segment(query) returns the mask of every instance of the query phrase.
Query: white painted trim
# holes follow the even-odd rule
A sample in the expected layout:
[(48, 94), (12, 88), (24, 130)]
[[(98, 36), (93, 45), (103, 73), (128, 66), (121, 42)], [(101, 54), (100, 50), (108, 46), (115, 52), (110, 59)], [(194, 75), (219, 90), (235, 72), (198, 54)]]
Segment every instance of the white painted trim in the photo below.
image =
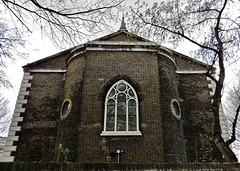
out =
[(161, 46), (160, 45), (160, 50), (162, 50), (166, 51), (170, 54), (173, 55), (173, 54), (168, 48)]
[(35, 72), (42, 73), (64, 73), (68, 70), (56, 70), (42, 69), (30, 69), (32, 70), (28, 70), (28, 72), (32, 72), (37, 73)]
[[(20, 100), (24, 100), (25, 99), (25, 95), (19, 95), (18, 98)], [(16, 105), (15, 107), (17, 107)]]
[[(14, 112), (13, 117), (20, 117), (20, 113), (16, 112)], [(21, 105), (22, 105), (22, 104), (21, 103)]]
[(230, 136), (229, 137), (228, 128), (226, 122), (226, 118), (224, 112), (223, 111), (222, 104), (220, 104), (219, 111), (219, 117), (221, 128), (223, 138), (226, 142), (228, 140)]
[(17, 108), (21, 108), (22, 106), (22, 104), (16, 104), (15, 108), (16, 107)]
[[(15, 122), (17, 121), (18, 123), (19, 121), (22, 122), (23, 121), (23, 117), (13, 117), (12, 122), (16, 121)], [(25, 110), (24, 111), (25, 113)]]
[(31, 83), (22, 83), (21, 87), (31, 87)]
[(157, 43), (153, 42), (141, 42), (137, 41), (139, 42), (127, 41), (89, 41), (91, 42), (87, 42), (86, 45), (111, 45), (109, 46), (113, 45), (115, 46), (124, 45), (129, 46), (129, 45), (133, 46), (137, 45), (135, 46), (160, 46)]
[(209, 92), (212, 97), (214, 95), (214, 91), (211, 91)]
[(30, 76), (30, 73), (28, 72), (24, 72), (24, 77), (23, 78), (26, 76)]
[(157, 53), (166, 57), (171, 60), (174, 64), (176, 66), (177, 66), (175, 62), (172, 58), (172, 57), (169, 56), (169, 55), (162, 52), (159, 52)]
[(21, 87), (20, 90), (20, 92), (24, 92), (27, 91), (27, 87)]
[(21, 126), (13, 126), (9, 128), (9, 131), (15, 131), (16, 132), (21, 130)]
[(9, 140), (14, 141), (18, 141), (19, 137), (20, 136), (9, 136), (5, 139), (8, 141)]
[(7, 141), (6, 141), (5, 145), (9, 145), (12, 146), (14, 141), (9, 141), (11, 140)]
[(126, 132), (122, 131), (114, 132), (107, 131), (103, 131), (100, 135), (101, 136), (140, 136), (143, 134), (139, 131), (130, 131)]
[[(123, 48), (115, 47), (86, 47), (86, 50), (84, 50), (75, 54), (67, 61), (67, 65), (68, 65), (70, 61), (79, 55), (86, 52), (87, 50), (92, 51), (126, 51), (130, 52), (128, 51), (135, 52), (158, 52), (158, 54), (162, 55), (170, 59), (174, 64), (176, 67), (176, 64), (172, 57), (167, 54), (163, 52), (161, 52), (161, 49), (156, 49), (144, 48), (136, 47), (138, 48), (134, 47), (121, 47)], [(164, 51), (166, 51), (171, 54), (172, 54), (169, 50), (161, 47)], [(116, 45), (118, 45), (117, 43)]]
[[(17, 100), (17, 104), (27, 104), (27, 99), (23, 100)], [(14, 110), (14, 112), (15, 112), (15, 111)], [(16, 113), (17, 113), (17, 112), (16, 111)]]
[(74, 54), (73, 56), (68, 59), (67, 64), (68, 65), (70, 61), (79, 55), (80, 55), (86, 52), (85, 48), (84, 50)]
[[(8, 136), (15, 136), (16, 131), (9, 131)], [(7, 143), (7, 142), (6, 141), (6, 143)]]
[(10, 151), (6, 151), (2, 153), (2, 156), (4, 157), (7, 156), (5, 157), (12, 155), (10, 154), (11, 152)]
[(11, 125), (12, 126), (17, 126), (18, 124), (18, 120), (17, 122), (13, 122), (12, 120)]
[(28, 80), (22, 80), (22, 83), (28, 83)]
[(32, 80), (33, 78), (33, 76), (29, 75), (24, 76), (26, 75), (24, 75), (23, 80)]
[(15, 111), (13, 112), (24, 113), (25, 112), (25, 108), (15, 108)]
[(73, 49), (72, 50), (70, 53), (70, 54), (75, 51), (84, 47), (84, 44), (83, 44), (81, 45), (80, 45)]
[[(125, 51), (130, 52), (128, 51), (135, 52), (157, 52), (162, 55), (165, 56), (171, 60), (174, 64), (176, 67), (176, 64), (173, 58), (171, 57), (172, 53), (170, 50), (162, 46), (161, 46), (154, 42), (140, 42), (116, 41), (91, 41), (85, 44), (86, 48), (70, 57), (71, 58), (67, 61), (67, 65), (68, 65), (70, 61), (79, 55), (89, 50), (90, 51)], [(80, 45), (82, 46), (77, 47), (70, 52), (70, 54), (84, 47), (84, 45)], [(96, 45), (96, 47), (91, 47), (91, 45)], [(121, 46), (123, 47), (118, 47)], [(165, 50), (165, 54), (164, 52)]]
[(31, 73), (29, 72), (25, 72), (23, 77), (22, 82), (16, 104), (15, 109), (13, 115), (12, 121), (10, 126), (8, 136), (6, 139), (6, 143), (4, 149), (4, 155), (2, 159), (0, 159), (0, 162), (13, 162), (14, 160), (14, 156), (11, 156), (11, 153), (17, 150), (17, 146), (13, 146), (14, 142), (19, 140), (19, 136), (16, 136), (16, 132), (21, 130), (21, 126), (18, 126), (18, 123), (23, 121), (24, 117), (20, 117), (20, 113), (24, 113), (25, 111), (25, 109), (22, 104), (27, 104), (28, 99), (24, 99), (25, 97), (25, 95), (29, 95), (29, 91), (26, 89), (31, 87), (31, 83), (28, 81), (33, 79), (33, 76), (29, 74)]
[[(228, 128), (226, 123), (226, 119), (225, 115), (223, 111), (222, 104), (220, 104), (219, 109), (219, 117), (221, 129), (222, 134), (221, 132), (221, 134), (224, 140), (227, 141), (229, 138)], [(213, 96), (215, 92), (216, 87), (216, 83), (211, 79), (212, 78), (206, 77), (208, 82), (209, 81), (211, 82), (208, 85), (209, 90), (211, 87), (211, 91), (209, 91), (210, 96)], [(211, 98), (211, 103), (213, 103), (213, 101)]]
[(14, 156), (9, 156), (11, 157), (6, 156), (2, 156), (4, 157), (0, 160), (0, 162), (13, 162), (14, 160)]
[(183, 70), (179, 70), (175, 72), (178, 74), (205, 74), (207, 71), (202, 70), (198, 71), (189, 71)]
[(4, 149), (4, 151), (16, 151), (17, 146), (5, 146)]
[[(142, 135), (139, 129), (139, 113), (138, 108), (139, 110), (139, 105), (137, 93), (136, 93), (134, 88), (126, 81), (122, 79), (118, 81), (111, 86), (108, 91), (105, 98), (104, 117), (104, 121), (103, 130), (101, 134), (99, 135), (104, 136), (138, 136)], [(126, 95), (126, 131), (117, 131), (117, 98), (119, 93), (122, 93)], [(114, 131), (106, 131), (107, 123), (107, 106), (108, 100), (114, 100), (115, 102), (115, 112)], [(129, 123), (128, 120), (128, 101), (130, 100), (134, 100), (136, 104), (136, 131), (129, 131), (128, 128)], [(128, 88), (123, 91), (118, 91), (116, 90), (118, 86), (118, 85), (122, 83), (124, 83)], [(129, 92), (129, 91), (130, 89), (133, 93), (135, 95), (130, 97)], [(110, 96), (110, 93), (113, 91), (111, 90), (115, 90), (114, 92), (115, 92), (113, 96)]]
[(86, 47), (86, 50), (97, 51), (125, 51), (140, 52), (155, 52), (159, 51), (157, 49), (143, 48), (127, 47), (121, 47), (123, 48), (115, 47), (117, 48), (113, 47)]
[(26, 96), (24, 95), (29, 95), (29, 91), (25, 91), (23, 92), (19, 92), (19, 95), (23, 95)]

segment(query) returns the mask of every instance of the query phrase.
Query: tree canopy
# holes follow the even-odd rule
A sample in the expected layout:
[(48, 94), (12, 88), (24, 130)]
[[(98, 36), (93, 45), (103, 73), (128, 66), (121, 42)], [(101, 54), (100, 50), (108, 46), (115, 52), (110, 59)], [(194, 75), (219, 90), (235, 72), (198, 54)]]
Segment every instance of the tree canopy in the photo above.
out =
[(112, 23), (113, 23), (119, 20), (118, 15), (121, 8), (125, 0), (95, 0), (91, 1), (85, 0), (80, 1), (78, 0), (48, 0), (44, 1), (30, 0), (21, 0), (17, 1), (13, 0), (1, 0), (0, 3), (0, 62), (0, 83), (4, 86), (8, 86), (9, 83), (4, 75), (6, 75), (2, 68), (6, 67), (6, 59), (10, 59), (14, 60), (14, 58), (27, 55), (18, 50), (25, 45), (24, 36), (31, 34), (35, 30), (41, 30), (42, 35), (49, 37), (54, 44), (61, 48), (68, 48), (77, 45), (81, 42), (93, 37), (98, 33), (107, 30), (111, 30)]
[[(236, 0), (178, 0), (162, 1), (159, 3), (155, 2), (150, 6), (144, 1), (138, 0), (135, 4), (136, 6), (131, 8), (130, 15), (129, 13), (132, 28), (131, 29), (141, 35), (144, 35), (158, 42), (169, 42), (177, 46), (182, 41), (186, 40), (198, 46), (200, 48), (195, 52), (195, 56), (203, 58), (211, 64), (211, 66), (206, 74), (209, 77), (216, 83), (216, 89), (213, 97), (212, 110), (214, 121), (213, 125), (214, 129), (212, 135), (204, 135), (212, 140), (229, 162), (236, 162), (237, 160), (235, 155), (229, 147), (230, 144), (234, 141), (232, 136), (230, 140), (225, 142), (222, 137), (219, 116), (219, 110), (221, 102), (222, 92), (225, 75), (225, 70), (224, 61), (233, 58), (239, 58), (240, 38), (240, 17), (239, 13), (240, 7), (240, 2)], [(215, 78), (213, 67), (217, 67), (218, 74)]]
[(3, 18), (6, 20), (12, 20), (18, 22), (18, 26), (22, 26), (26, 31), (31, 32), (35, 29), (40, 29), (45, 35), (49, 36), (52, 41), (57, 45), (61, 47), (65, 45), (68, 47), (73, 46), (79, 44), (83, 40), (85, 40), (104, 30), (108, 30), (111, 29), (111, 22), (118, 21), (118, 10), (116, 9), (121, 9), (123, 4), (124, 0), (96, 0), (92, 1), (84, 0), (81, 1), (77, 0), (48, 0), (44, 1), (30, 0), (21, 0), (17, 1), (13, 0), (1, 0), (4, 8), (3, 12), (7, 14), (7, 18)]
[(152, 6), (149, 6), (145, 1), (137, 1), (131, 9), (131, 12), (127, 15), (133, 17), (128, 20), (131, 22), (131, 29), (132, 31), (161, 43), (166, 42), (177, 45), (185, 39), (201, 47), (195, 57), (201, 57), (205, 59), (209, 62), (213, 62), (212, 58), (219, 49), (219, 44), (218, 37), (220, 38), (223, 45), (224, 59), (232, 58), (232, 57), (236, 58), (236, 53), (239, 49), (239, 28), (240, 19), (238, 13), (240, 9), (238, 1), (200, 0), (177, 0), (173, 1), (161, 1), (160, 3), (154, 2)]
[(0, 95), (0, 137), (6, 137), (7, 135), (8, 130), (11, 122), (11, 115), (9, 115), (9, 109), (8, 105), (9, 101), (5, 99), (2, 95), (1, 93)]
[[(26, 45), (26, 37), (30, 34), (34, 32), (34, 30), (41, 30), (42, 35), (49, 37), (54, 44), (61, 48), (68, 48), (77, 45), (81, 42), (94, 37), (98, 33), (107, 30), (111, 30), (113, 23), (119, 20), (118, 16), (124, 2), (124, 0), (95, 0), (91, 1), (85, 0), (47, 0), (43, 1), (33, 0), (0, 0), (0, 15), (1, 13), (0, 22), (0, 86), (7, 88), (12, 86), (4, 69), (7, 67), (7, 62), (16, 60), (14, 59), (28, 56), (20, 50)], [(6, 100), (2, 95), (0, 100), (7, 106)], [(6, 121), (11, 122), (0, 114), (0, 119), (5, 119), (2, 123)]]

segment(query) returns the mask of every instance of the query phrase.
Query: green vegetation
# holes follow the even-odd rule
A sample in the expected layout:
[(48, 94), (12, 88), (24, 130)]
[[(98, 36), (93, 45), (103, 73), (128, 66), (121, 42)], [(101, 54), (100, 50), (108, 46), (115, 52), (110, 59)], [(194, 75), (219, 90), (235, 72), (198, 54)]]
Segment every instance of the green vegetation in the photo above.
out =
[(58, 147), (59, 151), (63, 154), (64, 154), (64, 161), (66, 164), (67, 160), (67, 156), (70, 152), (71, 151), (67, 148), (64, 148), (62, 144), (60, 143)]

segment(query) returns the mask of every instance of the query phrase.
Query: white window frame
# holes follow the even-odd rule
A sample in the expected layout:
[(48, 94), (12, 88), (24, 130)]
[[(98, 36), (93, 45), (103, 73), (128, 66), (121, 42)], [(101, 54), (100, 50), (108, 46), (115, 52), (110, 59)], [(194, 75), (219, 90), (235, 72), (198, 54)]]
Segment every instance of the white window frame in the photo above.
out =
[[(136, 92), (132, 86), (127, 82), (124, 80), (120, 80), (111, 86), (111, 87), (108, 91), (105, 98), (104, 109), (104, 121), (103, 130), (101, 134), (99, 135), (104, 136), (141, 136), (142, 134), (139, 130), (139, 106), (138, 97)], [(134, 98), (129, 98), (129, 100), (127, 96), (126, 105), (126, 131), (117, 131), (116, 124), (117, 126), (117, 100), (115, 99), (115, 116), (114, 127), (114, 131), (108, 131), (106, 130), (107, 122), (107, 106), (108, 100), (113, 99), (109, 95), (114, 87), (115, 87), (121, 83), (123, 83), (126, 85), (132, 90), (134, 94)], [(128, 131), (128, 101), (132, 99), (134, 99), (136, 103), (136, 131)], [(117, 90), (115, 98), (117, 97), (118, 94), (123, 93)], [(114, 90), (116, 91), (116, 89)]]

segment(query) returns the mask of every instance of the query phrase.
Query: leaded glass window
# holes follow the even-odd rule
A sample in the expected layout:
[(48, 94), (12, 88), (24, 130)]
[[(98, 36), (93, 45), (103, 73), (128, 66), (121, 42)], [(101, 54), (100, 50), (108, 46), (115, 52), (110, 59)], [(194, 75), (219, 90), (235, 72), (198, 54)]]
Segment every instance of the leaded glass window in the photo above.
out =
[(139, 108), (138, 98), (136, 93), (134, 89), (129, 83), (124, 80), (121, 80), (117, 82), (109, 89), (105, 99), (104, 118), (104, 124), (103, 131), (101, 135), (103, 136), (120, 135), (141, 135), (141, 132), (139, 130), (139, 121), (138, 106)]

